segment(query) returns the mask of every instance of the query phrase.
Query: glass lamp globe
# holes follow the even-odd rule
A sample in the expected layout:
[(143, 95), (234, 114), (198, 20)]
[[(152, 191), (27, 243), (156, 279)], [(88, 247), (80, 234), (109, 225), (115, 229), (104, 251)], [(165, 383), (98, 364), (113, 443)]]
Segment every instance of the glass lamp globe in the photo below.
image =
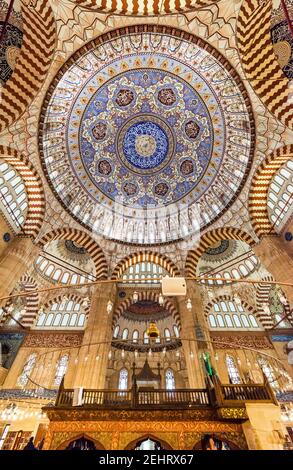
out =
[(190, 298), (188, 298), (186, 304), (187, 309), (190, 311), (192, 310), (192, 303)]
[(107, 304), (107, 312), (109, 315), (112, 311), (113, 307), (113, 304), (110, 299)]

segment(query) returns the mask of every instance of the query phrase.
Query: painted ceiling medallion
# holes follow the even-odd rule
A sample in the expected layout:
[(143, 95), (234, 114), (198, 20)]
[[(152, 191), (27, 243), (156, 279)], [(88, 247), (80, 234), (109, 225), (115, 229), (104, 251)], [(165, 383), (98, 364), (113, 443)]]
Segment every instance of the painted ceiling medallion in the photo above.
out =
[[(243, 183), (249, 167), (253, 150), (253, 122), (249, 102), (244, 88), (237, 74), (218, 52), (198, 38), (186, 34), (186, 39), (169, 34), (167, 30), (148, 26), (146, 32), (137, 27), (115, 31), (111, 40), (108, 36), (99, 38), (70, 58), (57, 75), (46, 99), (41, 122), (41, 150), (43, 165), (55, 192), (69, 212), (87, 227), (104, 236), (126, 242), (148, 244), (172, 241), (182, 238), (182, 226), (192, 225), (197, 216), (200, 228), (206, 226), (218, 217), (230, 204)], [(178, 204), (186, 209), (185, 221), (181, 218)]]

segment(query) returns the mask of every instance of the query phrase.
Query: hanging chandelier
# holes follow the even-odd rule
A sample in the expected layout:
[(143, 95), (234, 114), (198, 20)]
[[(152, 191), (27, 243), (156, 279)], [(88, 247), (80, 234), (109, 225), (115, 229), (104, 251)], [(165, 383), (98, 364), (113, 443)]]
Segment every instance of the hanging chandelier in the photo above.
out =
[(152, 340), (153, 339), (157, 339), (160, 335), (159, 329), (158, 328), (155, 322), (150, 322), (149, 327), (146, 332), (148, 337)]

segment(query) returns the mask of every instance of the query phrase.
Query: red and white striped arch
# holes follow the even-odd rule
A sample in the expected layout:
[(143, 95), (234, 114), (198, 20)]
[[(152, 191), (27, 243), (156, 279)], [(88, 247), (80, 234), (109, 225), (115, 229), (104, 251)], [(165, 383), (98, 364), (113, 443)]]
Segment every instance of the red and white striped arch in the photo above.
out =
[(14, 149), (0, 145), (0, 159), (6, 162), (13, 167), (14, 167), (21, 177), (24, 183), (28, 201), (28, 209), (26, 219), (23, 227), (23, 233), (35, 239), (38, 234), (44, 220), (45, 208), (45, 196), (41, 179), (36, 170), (26, 157)]

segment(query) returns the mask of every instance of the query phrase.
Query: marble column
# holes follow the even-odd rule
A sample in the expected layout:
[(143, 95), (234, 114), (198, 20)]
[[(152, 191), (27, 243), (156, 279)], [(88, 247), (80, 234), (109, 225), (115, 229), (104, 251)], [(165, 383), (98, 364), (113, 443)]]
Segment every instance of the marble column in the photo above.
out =
[[(199, 288), (193, 281), (187, 281), (187, 293), (186, 297), (178, 297), (179, 310), (181, 322), (181, 332), (182, 344), (186, 363), (189, 385), (190, 388), (205, 388), (204, 377), (204, 373), (201, 361), (200, 360), (200, 354), (202, 351), (202, 343), (197, 341), (198, 337), (197, 330), (200, 324), (199, 316), (201, 316), (202, 304)], [(186, 300), (190, 297), (192, 304), (192, 308), (190, 311), (186, 306)]]
[(112, 314), (107, 313), (107, 304), (109, 300), (115, 303), (116, 288), (116, 284), (101, 284), (96, 287), (91, 300), (91, 306), (88, 320), (83, 339), (82, 345), (78, 356), (77, 369), (74, 381), (74, 387), (81, 387), (91, 389), (104, 389), (108, 364), (108, 356), (111, 348), (112, 330)]
[[(289, 283), (293, 283), (293, 259), (291, 258), (286, 250), (283, 239), (279, 236), (265, 236), (258, 244), (253, 247), (253, 250), (256, 255), (265, 268), (272, 274), (276, 281)], [(289, 286), (281, 286), (289, 301), (292, 307), (293, 302), (293, 287)]]
[(4, 218), (2, 214), (0, 212), (0, 258), (4, 251), (9, 245), (12, 242), (10, 241), (8, 242), (4, 241), (3, 236), (4, 238), (4, 234), (9, 234), (12, 241), (13, 235), (13, 233), (11, 229)]
[[(22, 237), (16, 236), (6, 248), (0, 258), (0, 298), (9, 295), (23, 274), (31, 268), (40, 251), (39, 247), (35, 245), (30, 237)], [(0, 306), (5, 305), (6, 301), (0, 301)]]

